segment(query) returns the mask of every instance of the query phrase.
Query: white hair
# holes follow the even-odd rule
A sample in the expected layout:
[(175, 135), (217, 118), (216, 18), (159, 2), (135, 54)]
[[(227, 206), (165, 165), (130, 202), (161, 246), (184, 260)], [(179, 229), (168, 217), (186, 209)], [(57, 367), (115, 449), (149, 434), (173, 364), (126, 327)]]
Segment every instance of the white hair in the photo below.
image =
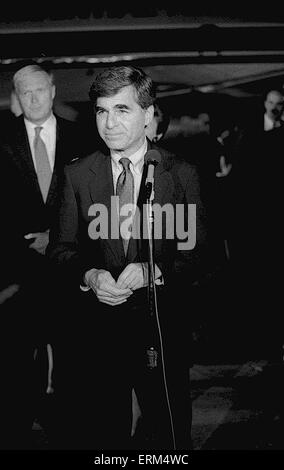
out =
[(38, 65), (34, 64), (36, 65), (29, 65), (24, 67), (20, 69), (14, 74), (13, 79), (13, 86), (15, 90), (17, 90), (18, 84), (27, 76), (33, 73), (39, 73), (39, 72), (45, 75), (48, 81), (51, 86), (54, 84), (54, 79), (53, 74), (49, 73)]

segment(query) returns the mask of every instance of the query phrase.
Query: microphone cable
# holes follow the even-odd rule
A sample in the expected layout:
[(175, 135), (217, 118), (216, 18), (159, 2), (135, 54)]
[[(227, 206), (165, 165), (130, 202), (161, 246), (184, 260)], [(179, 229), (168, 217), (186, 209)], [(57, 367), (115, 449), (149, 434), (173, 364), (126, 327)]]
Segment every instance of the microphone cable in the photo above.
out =
[[(155, 271), (153, 257), (153, 245), (152, 232), (150, 226), (150, 218), (148, 213), (147, 215), (147, 226), (149, 246), (149, 267), (148, 271), (149, 273), (148, 286), (149, 292), (152, 283), (155, 312), (155, 318), (158, 331), (159, 343), (161, 355), (161, 360), (163, 381), (166, 398), (167, 406), (169, 415), (170, 423), (173, 445), (173, 450), (177, 450), (176, 447), (176, 440), (174, 427), (174, 423), (170, 401), (166, 375), (166, 368), (164, 356), (164, 350), (162, 334), (159, 316), (157, 297), (156, 287), (155, 280)], [(149, 203), (148, 206), (150, 207), (151, 202), (148, 198)]]

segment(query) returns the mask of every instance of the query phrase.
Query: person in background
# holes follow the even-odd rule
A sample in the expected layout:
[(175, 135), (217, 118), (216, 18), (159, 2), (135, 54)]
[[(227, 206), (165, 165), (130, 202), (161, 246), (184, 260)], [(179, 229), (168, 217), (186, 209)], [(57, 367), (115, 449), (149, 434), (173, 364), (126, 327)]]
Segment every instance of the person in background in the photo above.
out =
[[(29, 61), (20, 66), (13, 76), (13, 88), (11, 104), (13, 110), (18, 116), (12, 120), (0, 140), (0, 150), (2, 169), (5, 176), (4, 187), (8, 195), (12, 186), (14, 205), (10, 204), (11, 198), (6, 197), (7, 212), (11, 212), (10, 223), (7, 229), (12, 239), (25, 246), (26, 269), (33, 269), (33, 277), (25, 276), (31, 282), (25, 282), (25, 288), (20, 289), (21, 294), (17, 305), (17, 294), (13, 302), (14, 314), (26, 319), (22, 326), (20, 339), (14, 349), (14, 377), (21, 377), (25, 369), (25, 379), (17, 392), (23, 411), (29, 418), (26, 422), (26, 429), (30, 427), (34, 417), (45, 411), (38, 403), (45, 399), (45, 393), (48, 388), (47, 380), (48, 358), (46, 351), (49, 333), (49, 318), (52, 311), (52, 297), (55, 275), (50, 262), (45, 256), (46, 247), (49, 241), (49, 231), (57, 211), (59, 194), (62, 183), (64, 165), (75, 157), (84, 156), (84, 140), (80, 138), (80, 129), (75, 123), (60, 117), (53, 112), (53, 107), (56, 90), (53, 75), (35, 63)], [(33, 391), (25, 395), (22, 391), (23, 386), (29, 390), (33, 383)], [(13, 331), (7, 330), (6, 340), (10, 342)], [(4, 411), (8, 413), (11, 408), (6, 403)], [(10, 444), (15, 446), (20, 445), (16, 439)], [(15, 257), (18, 251), (15, 245)], [(18, 265), (23, 265), (19, 258)], [(36, 387), (40, 393), (35, 394)], [(37, 374), (34, 368), (38, 365)], [(38, 357), (35, 364), (34, 356)]]
[(243, 350), (246, 354), (246, 359), (256, 360), (260, 359), (279, 364), (282, 360), (282, 346), (283, 342), (282, 327), (282, 319), (278, 306), (280, 290), (278, 273), (280, 238), (279, 221), (281, 194), (281, 173), (280, 169), (281, 154), (284, 142), (284, 130), (281, 118), (283, 112), (284, 100), (282, 92), (276, 89), (271, 89), (266, 95), (264, 102), (265, 113), (260, 114), (259, 122), (253, 121), (243, 128), (240, 138), (236, 147), (233, 166), (230, 174), (231, 194), (230, 206), (231, 210), (231, 225), (230, 248), (232, 268), (234, 275), (235, 283), (238, 287), (236, 308), (242, 313), (239, 323), (242, 332)]
[(161, 105), (157, 100), (154, 105), (154, 114), (153, 118), (146, 128), (146, 134), (147, 138), (151, 140), (152, 142), (156, 143), (162, 139), (165, 135), (167, 131), (170, 122), (170, 118), (168, 113), (163, 108), (162, 103)]
[(264, 103), (265, 112), (264, 115), (264, 121), (263, 125), (264, 131), (269, 131), (276, 128), (283, 126), (283, 120), (282, 120), (284, 108), (284, 99), (283, 92), (277, 89), (273, 89), (268, 92), (265, 98)]

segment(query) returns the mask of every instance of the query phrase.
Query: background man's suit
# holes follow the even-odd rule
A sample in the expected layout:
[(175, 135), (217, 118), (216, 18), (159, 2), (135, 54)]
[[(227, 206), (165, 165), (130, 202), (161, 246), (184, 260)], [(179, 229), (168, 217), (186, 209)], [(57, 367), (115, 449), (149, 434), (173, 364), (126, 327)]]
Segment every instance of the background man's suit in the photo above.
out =
[[(106, 239), (92, 240), (87, 230), (94, 217), (87, 214), (91, 205), (99, 203), (110, 209), (110, 198), (114, 193), (110, 154), (106, 148), (80, 161), (72, 163), (66, 169), (64, 191), (58, 222), (52, 232), (47, 254), (62, 270), (61, 279), (67, 279), (66, 285), (61, 284), (61, 299), (65, 308), (60, 318), (55, 318), (55, 328), (59, 337), (54, 339), (57, 362), (55, 385), (59, 402), (59, 416), (72, 433), (78, 433), (68, 437), (75, 445), (88, 448), (125, 448), (130, 445), (129, 438), (131, 426), (131, 387), (144, 381), (140, 398), (142, 407), (154, 406), (160, 419), (159, 428), (162, 448), (172, 448), (169, 418), (166, 405), (164, 390), (160, 380), (153, 396), (154, 403), (148, 404), (152, 393), (146, 361), (146, 350), (153, 340), (147, 307), (147, 288), (137, 290), (123, 305), (113, 307), (100, 303), (93, 292), (81, 292), (79, 288), (85, 272), (93, 267), (107, 269), (116, 280), (128, 263), (147, 261), (147, 248), (145, 240), (130, 240), (128, 251), (125, 258), (121, 239), (114, 240)], [(171, 372), (179, 370), (177, 383), (173, 375), (169, 377), (170, 397), (176, 402), (183, 397), (179, 404), (185, 416), (184, 402), (189, 400), (188, 378), (189, 372), (189, 359), (181, 344), (181, 336), (175, 336), (177, 331), (184, 333), (188, 324), (182, 308), (176, 309), (181, 300), (179, 290), (175, 291), (173, 269), (175, 254), (175, 241), (162, 239), (155, 242), (155, 261), (162, 271), (166, 287), (161, 288), (161, 296), (168, 299), (159, 305), (167, 362)], [(186, 265), (189, 285), (196, 278), (200, 245), (206, 239), (202, 227), (203, 208), (199, 198), (198, 180), (193, 168), (186, 164), (176, 165), (163, 149), (159, 149), (162, 159), (155, 169), (155, 202), (161, 204), (183, 202), (197, 204), (197, 248), (188, 254), (188, 259), (179, 261), (180, 277)], [(188, 413), (179, 427), (184, 444), (186, 431), (189, 426), (190, 417)], [(146, 172), (144, 168), (138, 201), (138, 207), (143, 201)], [(174, 418), (180, 419), (182, 413), (175, 409)], [(68, 295), (69, 308), (65, 307)], [(174, 334), (170, 333), (174, 324)]]
[(2, 138), (1, 151), (9, 158), (13, 161), (15, 168), (15, 180), (17, 183), (16, 191), (20, 197), (19, 203), (25, 208), (25, 212), (22, 223), (24, 224), (19, 227), (23, 234), (39, 231), (44, 231), (50, 228), (50, 225), (57, 207), (57, 197), (62, 177), (64, 165), (72, 159), (76, 157), (82, 157), (88, 152), (84, 146), (84, 139), (80, 137), (79, 129), (77, 124), (57, 116), (56, 117), (57, 124), (56, 129), (56, 148), (54, 169), (46, 203), (43, 200), (38, 182), (36, 173), (33, 162), (27, 134), (23, 117), (21, 116), (14, 120), (14, 125), (7, 130), (7, 135)]
[[(48, 341), (51, 310), (54, 309), (55, 300), (52, 291), (53, 276), (49, 259), (28, 247), (30, 241), (24, 239), (25, 234), (39, 232), (44, 232), (50, 228), (57, 209), (59, 189), (62, 183), (64, 165), (74, 157), (85, 154), (83, 148), (78, 148), (84, 141), (79, 136), (77, 124), (56, 116), (56, 148), (54, 169), (46, 203), (43, 200), (34, 166), (23, 116), (15, 118), (2, 137), (0, 146), (2, 174), (1, 198), (2, 216), (4, 212), (2, 229), (5, 235), (2, 248), (4, 252), (5, 283), (17, 281), (21, 286), (19, 292), (3, 307), (8, 313), (2, 317), (2, 329), (5, 333), (2, 339), (3, 354), (1, 358), (4, 362), (8, 373), (6, 380), (7, 400), (10, 400), (11, 406), (4, 406), (3, 413), (7, 412), (7, 421), (21, 423), (20, 414), (27, 414), (23, 419), (27, 424), (27, 429), (31, 428), (33, 418), (39, 414), (36, 403), (38, 386), (44, 397), (47, 383), (47, 366), (40, 360), (38, 374), (34, 374), (35, 363), (29, 360), (38, 344)], [(14, 435), (12, 445), (24, 447), (23, 436), (28, 437), (28, 431), (20, 430), (19, 443)], [(39, 381), (35, 384), (34, 377), (38, 376)], [(47, 356), (43, 355), (43, 361), (47, 361)], [(15, 418), (10, 414), (15, 412)], [(9, 390), (13, 390), (12, 396)]]
[(282, 348), (283, 340), (282, 316), (277, 306), (277, 301), (280, 291), (277, 264), (279, 260), (280, 234), (279, 224), (282, 208), (280, 208), (282, 171), (280, 169), (284, 139), (284, 131), (283, 126), (267, 131), (262, 128), (248, 129), (244, 133), (236, 149), (236, 154), (230, 178), (230, 201), (231, 233), (229, 238), (230, 242), (231, 263), (236, 283), (239, 288), (238, 297), (235, 304), (236, 313), (235, 317), (240, 328), (239, 333), (242, 337), (243, 351), (253, 359), (263, 358), (278, 362), (282, 360)]

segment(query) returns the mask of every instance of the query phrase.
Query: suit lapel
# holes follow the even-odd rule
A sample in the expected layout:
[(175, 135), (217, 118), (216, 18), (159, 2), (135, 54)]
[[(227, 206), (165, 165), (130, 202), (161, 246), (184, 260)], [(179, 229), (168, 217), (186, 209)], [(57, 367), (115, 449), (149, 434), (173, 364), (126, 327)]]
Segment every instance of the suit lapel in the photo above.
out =
[[(102, 204), (107, 208), (108, 218), (108, 234), (105, 234), (105, 238), (100, 241), (108, 245), (120, 266), (126, 261), (121, 238), (112, 238), (110, 229), (111, 225), (111, 215), (114, 209), (111, 206), (111, 200), (110, 195), (114, 196), (113, 179), (110, 154), (99, 152), (95, 160), (90, 168), (89, 190), (91, 199), (93, 203), (98, 203)], [(168, 173), (163, 166), (163, 160), (155, 168), (154, 198), (153, 203), (158, 203), (162, 205), (163, 200), (169, 185)], [(138, 240), (131, 238), (129, 242), (127, 256), (127, 263), (137, 261), (137, 253), (141, 253), (145, 244), (141, 238)], [(143, 224), (143, 205), (145, 202), (145, 182), (147, 174), (147, 169), (144, 165), (137, 205), (139, 208), (141, 216), (141, 224)], [(143, 230), (141, 230), (141, 237), (143, 237)], [(152, 144), (148, 144), (148, 151), (150, 147)]]
[(165, 169), (163, 165), (163, 164), (162, 160), (155, 168), (154, 175), (154, 197), (153, 204), (157, 203), (162, 204), (163, 199), (165, 192), (166, 194), (168, 184), (169, 182), (168, 177), (168, 173)]
[(60, 171), (64, 166), (64, 162), (62, 156), (64, 151), (63, 144), (64, 146), (64, 141), (61, 134), (62, 132), (58, 117), (56, 117), (56, 136), (55, 155), (54, 166), (51, 180), (47, 198), (46, 205), (50, 205), (53, 199), (56, 194), (58, 183), (58, 175)]
[(125, 262), (125, 258), (123, 246), (121, 238), (115, 238), (111, 236), (111, 217), (114, 210), (111, 206), (111, 196), (114, 196), (113, 177), (112, 172), (110, 155), (99, 152), (96, 159), (90, 168), (90, 172), (89, 189), (92, 202), (102, 204), (107, 209), (108, 219), (108, 232), (100, 242), (107, 244), (110, 248), (119, 265), (124, 264)]
[[(158, 150), (161, 156), (161, 160), (155, 168), (154, 173), (154, 197), (153, 204), (156, 203), (162, 204), (163, 197), (167, 190), (167, 186), (169, 182), (169, 176), (164, 165), (163, 153), (162, 149), (155, 147), (148, 139), (148, 146), (147, 151), (153, 149)], [(145, 165), (144, 167), (144, 175), (143, 173), (144, 181), (141, 190), (143, 191), (145, 188), (145, 182), (146, 178)]]
[(19, 121), (19, 127), (16, 134), (15, 141), (15, 150), (14, 154), (16, 157), (15, 162), (19, 169), (21, 174), (31, 188), (31, 190), (35, 192), (42, 201), (43, 202), (41, 191), (38, 182), (37, 176), (34, 165), (30, 148), (29, 141), (24, 122), (24, 118), (20, 117), (18, 123)]

